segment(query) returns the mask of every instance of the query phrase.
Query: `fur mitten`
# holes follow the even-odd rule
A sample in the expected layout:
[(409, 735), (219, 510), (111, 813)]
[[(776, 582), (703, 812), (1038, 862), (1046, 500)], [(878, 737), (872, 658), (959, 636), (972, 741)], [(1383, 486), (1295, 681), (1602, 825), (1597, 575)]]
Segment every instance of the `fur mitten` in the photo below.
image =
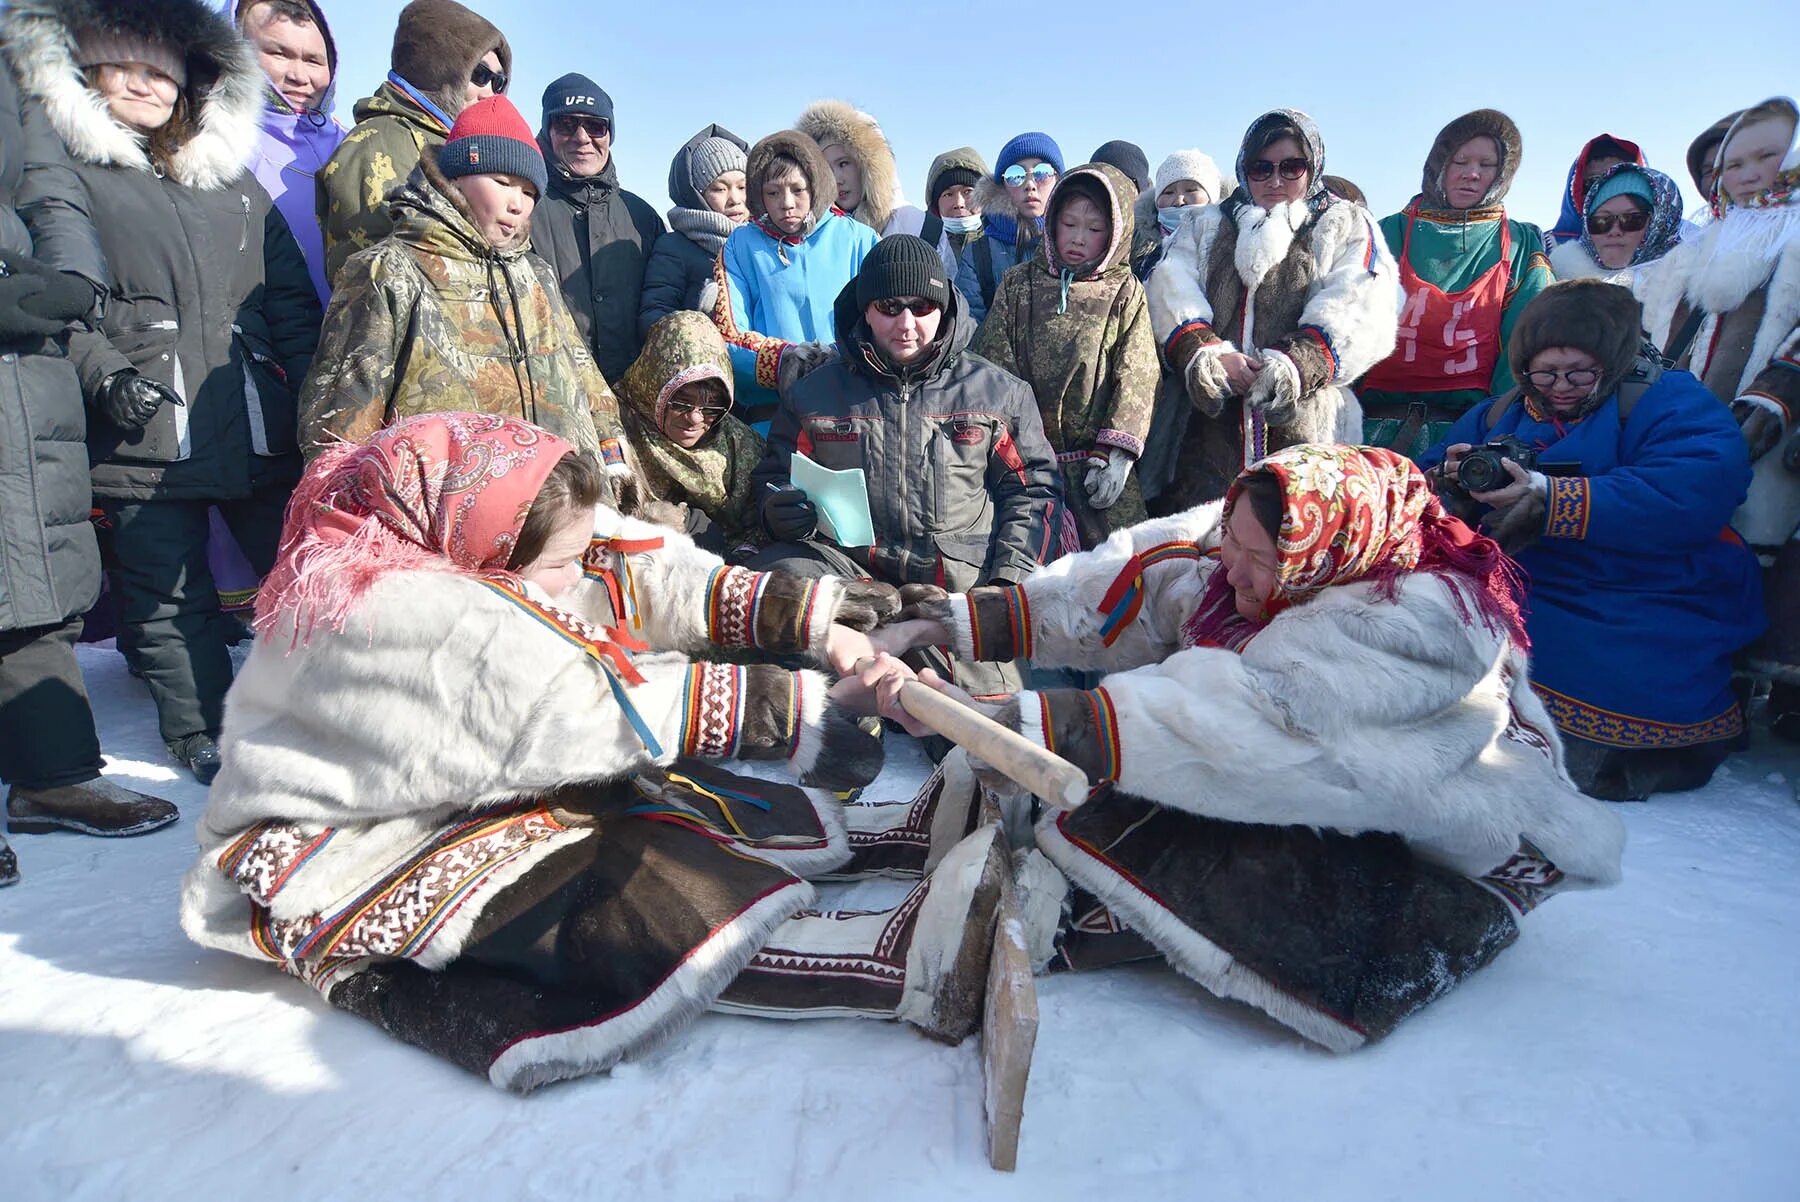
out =
[(813, 371), (837, 358), (836, 352), (823, 343), (789, 343), (781, 352), (777, 364), (777, 390), (780, 397), (785, 400), (793, 386)]
[(1301, 383), (1298, 368), (1290, 357), (1281, 351), (1269, 350), (1263, 352), (1263, 363), (1246, 398), (1246, 403), (1254, 410), (1260, 411), (1271, 424), (1282, 424), (1292, 420), (1300, 394)]
[(802, 785), (837, 791), (849, 790), (867, 785), (880, 773), (884, 758), (881, 737), (864, 729), (855, 713), (828, 700), (816, 730), (805, 732), (792, 763)]
[(1514, 556), (1533, 544), (1544, 531), (1547, 518), (1547, 501), (1545, 492), (1533, 487), (1520, 499), (1507, 507), (1491, 511), (1482, 524), (1484, 532), (1493, 537), (1507, 555)]
[(898, 617), (902, 620), (925, 619), (947, 623), (950, 619), (949, 593), (941, 587), (927, 584), (909, 584), (901, 587), (898, 596), (901, 607)]
[(1223, 363), (1223, 354), (1233, 349), (1229, 343), (1219, 342), (1204, 347), (1193, 354), (1183, 369), (1182, 378), (1184, 388), (1191, 402), (1199, 412), (1208, 417), (1218, 417), (1226, 400), (1232, 395), (1231, 384)]
[(875, 581), (847, 581), (841, 593), (838, 608), (833, 618), (835, 622), (865, 633), (891, 620), (901, 612), (900, 594), (892, 585)]
[(1755, 396), (1742, 396), (1732, 402), (1731, 411), (1746, 442), (1750, 459), (1754, 463), (1774, 448), (1780, 439), (1786, 424), (1776, 404)]

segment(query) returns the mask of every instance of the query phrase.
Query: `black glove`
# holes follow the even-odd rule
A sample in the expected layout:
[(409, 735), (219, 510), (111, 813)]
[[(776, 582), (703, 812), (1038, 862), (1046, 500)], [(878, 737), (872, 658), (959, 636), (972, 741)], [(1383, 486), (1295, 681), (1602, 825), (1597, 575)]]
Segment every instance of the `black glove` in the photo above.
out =
[[(23, 317), (49, 324), (49, 328), (34, 328), (29, 332), (55, 334), (68, 322), (85, 318), (94, 307), (96, 296), (93, 286), (83, 279), (54, 269), (28, 256), (7, 254), (0, 262), (0, 275), (17, 290), (15, 304)], [(0, 324), (11, 325), (12, 320), (0, 319)]]
[(171, 388), (132, 369), (124, 369), (106, 378), (101, 385), (98, 401), (101, 413), (122, 430), (135, 430), (146, 426), (164, 403), (184, 404), (180, 396)]
[(817, 529), (818, 512), (803, 491), (792, 487), (768, 492), (762, 505), (762, 520), (765, 528), (777, 541), (796, 542), (810, 537)]

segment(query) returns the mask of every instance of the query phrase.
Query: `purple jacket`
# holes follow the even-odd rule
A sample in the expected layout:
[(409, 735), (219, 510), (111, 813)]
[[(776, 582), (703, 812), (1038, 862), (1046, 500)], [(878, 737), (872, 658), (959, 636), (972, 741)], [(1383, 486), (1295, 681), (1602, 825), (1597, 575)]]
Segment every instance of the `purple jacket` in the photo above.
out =
[[(325, 277), (323, 240), (317, 213), (316, 174), (323, 169), (348, 132), (333, 116), (338, 60), (335, 43), (319, 3), (308, 1), (326, 41), (333, 78), (317, 109), (296, 113), (271, 86), (266, 91), (261, 134), (248, 166), (275, 203), (301, 249), (322, 304), (329, 302), (331, 289)], [(238, 19), (253, 0), (224, 1), (220, 7), (232, 7)]]

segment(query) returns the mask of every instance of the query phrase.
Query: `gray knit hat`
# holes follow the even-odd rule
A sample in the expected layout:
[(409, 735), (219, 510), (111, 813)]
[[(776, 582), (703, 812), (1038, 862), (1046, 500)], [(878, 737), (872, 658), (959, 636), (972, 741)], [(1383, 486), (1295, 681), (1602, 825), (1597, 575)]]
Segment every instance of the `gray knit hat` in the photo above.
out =
[(745, 171), (747, 167), (747, 154), (742, 148), (727, 139), (715, 136), (707, 138), (695, 146), (689, 157), (689, 169), (690, 181), (696, 194), (704, 194), (713, 182), (728, 171)]
[(129, 33), (94, 30), (82, 33), (79, 38), (78, 65), (85, 68), (102, 64), (143, 63), (169, 76), (181, 87), (186, 86), (186, 70), (184, 58), (176, 48), (161, 40), (135, 36)]

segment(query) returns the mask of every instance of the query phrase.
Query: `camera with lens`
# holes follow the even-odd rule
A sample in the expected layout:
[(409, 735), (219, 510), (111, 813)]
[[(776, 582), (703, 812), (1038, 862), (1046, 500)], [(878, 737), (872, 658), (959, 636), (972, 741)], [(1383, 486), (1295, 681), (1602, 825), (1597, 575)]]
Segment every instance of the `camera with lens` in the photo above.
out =
[(1472, 493), (1493, 491), (1512, 483), (1512, 478), (1504, 466), (1504, 461), (1511, 460), (1527, 471), (1533, 470), (1537, 463), (1537, 451), (1518, 437), (1508, 435), (1492, 439), (1464, 454), (1457, 468), (1457, 482), (1465, 490)]

